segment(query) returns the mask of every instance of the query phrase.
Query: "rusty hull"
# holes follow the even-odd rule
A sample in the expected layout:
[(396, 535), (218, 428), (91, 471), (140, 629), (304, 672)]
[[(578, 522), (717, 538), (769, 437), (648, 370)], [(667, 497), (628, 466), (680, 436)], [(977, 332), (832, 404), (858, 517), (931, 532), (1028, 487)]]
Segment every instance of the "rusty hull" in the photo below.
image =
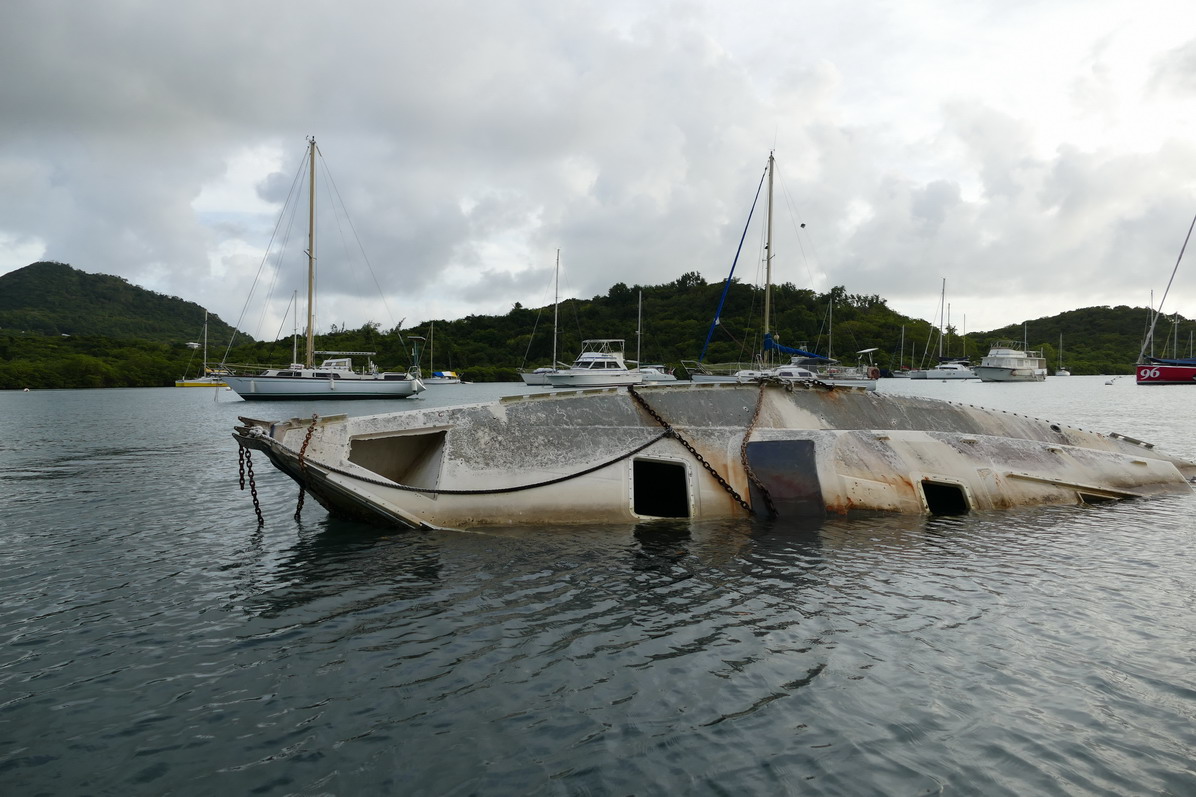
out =
[[(343, 415), (273, 422), (245, 419), (233, 434), (244, 446), (265, 452), (274, 464), (300, 482), (330, 511), (404, 526), (429, 528), (639, 521), (655, 516), (640, 510), (643, 493), (656, 489), (676, 492), (672, 516), (711, 519), (755, 514), (872, 511), (912, 514), (1110, 500), (1190, 490), (1196, 464), (1171, 457), (1132, 439), (1092, 432), (1043, 419), (938, 400), (816, 385), (675, 384), (634, 388), (642, 403), (622, 387), (516, 396), (489, 403), (357, 417)], [(651, 463), (669, 474), (667, 488), (650, 481), (644, 463)], [(745, 460), (761, 467), (754, 484), (745, 467)], [(664, 422), (676, 432), (666, 437)]]

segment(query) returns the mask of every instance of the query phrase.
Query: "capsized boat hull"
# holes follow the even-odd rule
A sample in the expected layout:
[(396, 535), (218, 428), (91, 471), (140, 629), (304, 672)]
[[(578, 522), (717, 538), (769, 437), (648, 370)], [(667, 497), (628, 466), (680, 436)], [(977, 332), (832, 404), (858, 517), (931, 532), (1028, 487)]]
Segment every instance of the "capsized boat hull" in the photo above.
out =
[(1147, 444), (1020, 415), (932, 399), (812, 385), (681, 384), (513, 396), (491, 403), (353, 417), (342, 415), (273, 422), (244, 419), (233, 435), (244, 448), (261, 451), (333, 513), (417, 528), (644, 521), (662, 517), (709, 519), (757, 515), (800, 516), (863, 510), (915, 514), (960, 512), (1190, 492), (1196, 464), (1167, 456)]

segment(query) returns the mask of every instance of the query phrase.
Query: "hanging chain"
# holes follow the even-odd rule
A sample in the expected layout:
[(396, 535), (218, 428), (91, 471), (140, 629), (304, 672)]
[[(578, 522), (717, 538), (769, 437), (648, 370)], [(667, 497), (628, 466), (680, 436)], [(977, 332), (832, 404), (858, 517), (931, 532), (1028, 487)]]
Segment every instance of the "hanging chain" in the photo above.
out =
[[(767, 488), (754, 472), (749, 463), (747, 452), (748, 442), (761, 413), (765, 391), (765, 384), (761, 382), (752, 419), (745, 431), (740, 447), (741, 463), (746, 475), (750, 481), (761, 493), (770, 515), (775, 517), (777, 513), (774, 503)], [(788, 390), (793, 391), (790, 385)]]
[(250, 451), (241, 445), (238, 450), (239, 468), (239, 481), (240, 489), (244, 491), (247, 475), (253, 504), (259, 527), (264, 526), (264, 519), (261, 509), (254, 476)]
[(695, 458), (739, 505), (751, 515), (755, 514), (751, 506), (734, 488), (704, 457), (696, 448), (680, 435), (664, 418), (659, 415), (633, 387), (629, 386), (627, 391), (640, 405), (651, 416), (666, 430), (667, 435), (675, 439), (692, 454)]
[(300, 520), (306, 492), (305, 484), (306, 484), (307, 465), (305, 457), (307, 448), (310, 442), (319, 418), (318, 414), (313, 414), (310, 426), (307, 431), (299, 452), (298, 459), (299, 469), (305, 480), (300, 482), (300, 486), (294, 518), (297, 522)]

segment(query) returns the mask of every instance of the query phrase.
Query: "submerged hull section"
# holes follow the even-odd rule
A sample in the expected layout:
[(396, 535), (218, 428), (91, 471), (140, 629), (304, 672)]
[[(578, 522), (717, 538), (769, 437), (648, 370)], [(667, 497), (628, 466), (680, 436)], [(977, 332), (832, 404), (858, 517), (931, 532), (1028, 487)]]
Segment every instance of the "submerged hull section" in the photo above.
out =
[(245, 419), (233, 434), (245, 448), (261, 451), (332, 512), (415, 528), (465, 528), (477, 526), (641, 521), (654, 518), (713, 518), (814, 515), (862, 510), (915, 514), (948, 513), (1147, 496), (1164, 492), (1189, 492), (1196, 465), (1162, 454), (1144, 443), (1013, 414), (931, 399), (803, 385), (680, 384), (511, 397), (493, 403), (355, 417), (298, 418), (275, 423)]

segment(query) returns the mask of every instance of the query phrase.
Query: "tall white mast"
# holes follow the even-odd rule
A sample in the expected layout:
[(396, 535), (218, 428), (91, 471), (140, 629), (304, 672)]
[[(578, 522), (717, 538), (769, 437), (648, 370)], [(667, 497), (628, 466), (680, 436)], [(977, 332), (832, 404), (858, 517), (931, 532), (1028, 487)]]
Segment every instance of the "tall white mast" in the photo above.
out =
[(642, 330), (642, 289), (639, 291), (637, 317), (637, 329), (636, 333), (637, 337), (636, 364), (638, 368), (641, 364), (641, 352)]
[(551, 368), (555, 371), (557, 368), (557, 349), (558, 327), (559, 297), (559, 269), (560, 251), (558, 247), (556, 254), (556, 261), (554, 283), (554, 315), (552, 345), (552, 359)]
[[(767, 201), (765, 253), (766, 279), (764, 303), (764, 332), (766, 336), (771, 332), (771, 264), (773, 257), (772, 231), (773, 219), (774, 153), (770, 151), (768, 162), (768, 190)], [(771, 361), (771, 349), (766, 349), (763, 354), (763, 362), (766, 367)]]
[(315, 163), (316, 143), (314, 136), (309, 138), (309, 229), (307, 254), (308, 260), (308, 297), (305, 366), (309, 369), (314, 368), (314, 293), (315, 249)]
[(942, 361), (943, 353), (943, 348), (944, 326), (945, 321), (944, 317), (945, 301), (945, 279), (943, 277), (940, 304), (940, 331), (939, 354), (939, 360)]

